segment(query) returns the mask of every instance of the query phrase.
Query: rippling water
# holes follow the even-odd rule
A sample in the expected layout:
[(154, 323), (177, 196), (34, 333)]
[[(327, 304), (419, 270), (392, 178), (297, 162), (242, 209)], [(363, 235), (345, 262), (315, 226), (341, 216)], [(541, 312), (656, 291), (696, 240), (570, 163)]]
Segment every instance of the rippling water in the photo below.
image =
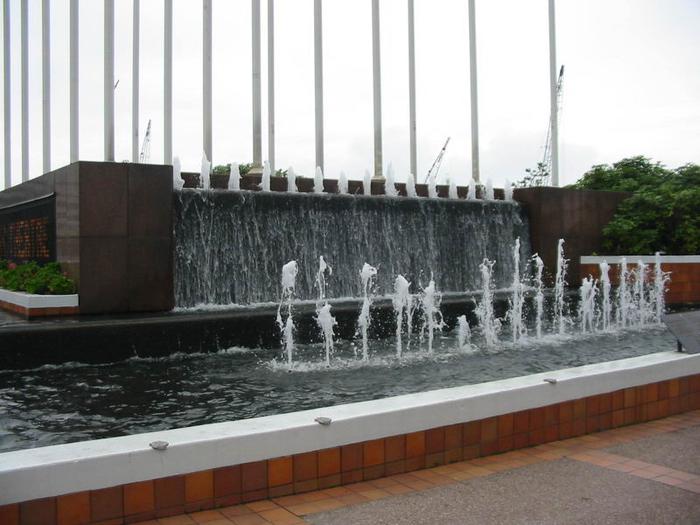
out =
[(340, 341), (330, 370), (322, 365), (322, 345), (306, 345), (299, 349), (293, 370), (288, 370), (279, 351), (234, 348), (215, 354), (177, 355), (159, 359), (134, 359), (114, 364), (97, 366), (75, 363), (29, 370), (0, 372), (0, 451), (4, 451), (262, 416), (518, 376), (675, 349), (675, 339), (663, 328), (551, 339), (514, 346), (505, 343), (491, 351), (457, 349), (456, 335), (448, 334), (436, 339), (435, 354), (429, 357), (415, 339), (402, 360), (396, 361), (394, 340), (371, 341), (369, 363), (355, 360), (353, 342)]

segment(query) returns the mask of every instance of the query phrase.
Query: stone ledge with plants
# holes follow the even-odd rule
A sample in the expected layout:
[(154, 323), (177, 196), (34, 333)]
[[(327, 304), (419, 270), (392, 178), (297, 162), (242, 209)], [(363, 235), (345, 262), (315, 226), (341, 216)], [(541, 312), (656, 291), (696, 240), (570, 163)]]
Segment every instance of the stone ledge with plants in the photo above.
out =
[(4, 260), (0, 260), (0, 288), (11, 291), (39, 295), (68, 295), (76, 293), (76, 287), (74, 281), (61, 271), (60, 264), (55, 262), (40, 265), (34, 261), (20, 264)]

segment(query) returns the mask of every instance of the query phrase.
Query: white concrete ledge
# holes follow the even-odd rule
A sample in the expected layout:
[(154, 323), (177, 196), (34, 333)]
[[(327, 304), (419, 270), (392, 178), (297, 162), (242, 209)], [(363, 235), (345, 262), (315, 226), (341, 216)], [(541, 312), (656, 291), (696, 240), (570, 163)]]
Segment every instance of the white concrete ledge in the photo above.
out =
[[(604, 261), (610, 264), (619, 264), (624, 256), (627, 260), (628, 264), (633, 264), (641, 260), (644, 264), (654, 263), (656, 259), (654, 255), (645, 255), (643, 256), (637, 255), (615, 256), (612, 255), (608, 256), (580, 256), (580, 264), (598, 264)], [(661, 263), (672, 263), (676, 264), (691, 263), (700, 263), (700, 255), (663, 255), (660, 257)]]
[[(621, 389), (700, 373), (700, 357), (674, 352), (664, 352), (638, 357), (497, 381), (279, 415), (158, 432), (10, 452), (0, 455), (0, 504), (5, 504), (181, 474), (311, 451), (474, 420), (562, 402)], [(149, 448), (149, 442), (163, 439), (171, 444), (165, 452), (158, 452)], [(330, 426), (322, 426), (313, 421), (318, 416), (330, 417), (333, 421)], [(544, 383), (544, 378), (557, 378), (557, 384)]]
[(12, 291), (0, 288), (0, 301), (11, 303), (26, 308), (46, 308), (69, 307), (75, 307), (79, 306), (79, 298), (78, 294), (60, 295), (44, 295), (30, 294), (23, 292)]

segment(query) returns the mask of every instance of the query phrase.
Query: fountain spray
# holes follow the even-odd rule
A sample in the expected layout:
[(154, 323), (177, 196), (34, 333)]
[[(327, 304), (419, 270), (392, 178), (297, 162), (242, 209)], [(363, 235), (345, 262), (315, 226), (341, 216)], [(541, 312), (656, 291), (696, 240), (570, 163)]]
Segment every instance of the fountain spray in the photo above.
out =
[(296, 174), (292, 166), (290, 166), (287, 171), (287, 191), (290, 193), (296, 193), (298, 190), (296, 182)]
[(398, 196), (398, 192), (395, 185), (395, 179), (393, 166), (390, 162), (386, 170), (385, 184), (385, 195), (392, 197)]
[(363, 361), (369, 360), (368, 349), (368, 329), (370, 325), (371, 318), (370, 314), (371, 300), (371, 289), (373, 284), (373, 280), (377, 274), (377, 269), (366, 263), (365, 262), (361, 271), (360, 275), (363, 292), (363, 302), (358, 322), (358, 330), (361, 334), (362, 338)]
[(472, 178), (470, 178), (468, 187), (467, 200), (474, 200), (477, 198), (476, 193), (476, 181)]
[(370, 170), (365, 170), (365, 172), (363, 180), (363, 191), (364, 195), (371, 195), (371, 175), (369, 171)]
[(595, 279), (591, 276), (590, 276), (583, 279), (579, 292), (580, 296), (579, 314), (581, 333), (588, 333), (586, 331), (595, 332), (595, 315), (596, 295), (597, 289)]
[(211, 162), (207, 158), (206, 154), (203, 153), (201, 161), (199, 186), (205, 190), (209, 190), (211, 186), (210, 175), (211, 177)]
[(348, 192), (348, 180), (346, 175), (345, 172), (341, 171), (338, 181), (338, 193), (341, 194), (347, 194)]
[(604, 331), (610, 330), (611, 324), (612, 305), (610, 296), (611, 292), (611, 284), (609, 274), (609, 264), (604, 260), (599, 264), (600, 272), (600, 280), (602, 292), (602, 327)]
[(460, 350), (464, 350), (471, 347), (471, 332), (469, 324), (467, 320), (466, 315), (462, 315), (457, 318), (458, 324), (458, 345)]
[(527, 331), (523, 318), (524, 308), (524, 286), (520, 278), (520, 239), (517, 237), (513, 249), (513, 254), (514, 268), (512, 286), (512, 294), (509, 303), (510, 307), (507, 316), (511, 324), (513, 343), (515, 343), (525, 335)]
[(413, 174), (409, 174), (407, 178), (405, 188), (406, 186), (406, 192), (407, 196), (413, 198), (417, 197), (416, 187), (415, 182), (415, 177)]
[[(297, 262), (293, 260), (285, 264), (282, 268), (282, 276), (281, 280), (282, 288), (282, 295), (277, 312), (277, 323), (282, 333), (283, 346), (287, 356), (288, 365), (291, 367), (293, 363), (293, 355), (294, 343), (293, 336), (294, 326), (292, 312), (292, 305), (296, 283), (296, 279), (298, 272), (298, 266)], [(286, 308), (286, 320), (283, 320), (282, 313), (283, 304)]]
[(501, 326), (501, 321), (495, 317), (493, 305), (493, 292), (492, 273), (495, 262), (485, 258), (479, 267), (482, 279), (482, 296), (481, 300), (476, 307), (476, 315), (479, 321), (479, 326), (488, 347), (494, 347), (498, 342), (498, 336)]
[(435, 283), (432, 278), (427, 287), (424, 288), (421, 298), (421, 302), (423, 313), (423, 325), (421, 331), (421, 335), (427, 328), (428, 336), (428, 353), (433, 354), (433, 348), (434, 332), (437, 330), (442, 330), (444, 326), (444, 322), (440, 310), (441, 294), (437, 292)]
[(544, 312), (544, 294), (543, 277), (544, 263), (537, 253), (531, 257), (535, 264), (535, 275), (534, 279), (535, 283), (535, 296), (536, 318), (536, 335), (537, 339), (542, 339), (542, 327)]
[(324, 177), (323, 173), (322, 168), (317, 166), (315, 171), (314, 184), (313, 189), (314, 193), (319, 194), (324, 192)]
[(230, 172), (227, 188), (232, 191), (240, 191), (240, 171), (238, 163), (231, 163)]
[(555, 297), (554, 312), (554, 323), (560, 335), (565, 334), (565, 325), (567, 320), (565, 308), (566, 306), (565, 301), (566, 275), (569, 261), (564, 257), (564, 239), (559, 239), (557, 253), (557, 268), (556, 272), (554, 293)]
[(268, 161), (264, 161), (262, 174), (260, 186), (259, 186), (262, 191), (270, 191), (270, 183), (271, 171), (270, 166)]
[(401, 359), (402, 353), (402, 331), (404, 314), (408, 322), (408, 330), (407, 337), (410, 342), (410, 321), (413, 299), (410, 293), (410, 284), (402, 275), (398, 275), (395, 280), (394, 287), (395, 292), (392, 298), (392, 302), (397, 326), (396, 331), (396, 349), (397, 357)]

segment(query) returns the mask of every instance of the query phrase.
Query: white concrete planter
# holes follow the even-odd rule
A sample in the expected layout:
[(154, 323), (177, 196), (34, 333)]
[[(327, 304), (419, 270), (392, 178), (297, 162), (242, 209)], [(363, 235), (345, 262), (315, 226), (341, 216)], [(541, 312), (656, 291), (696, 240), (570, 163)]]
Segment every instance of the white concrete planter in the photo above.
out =
[(0, 288), (0, 308), (24, 315), (28, 317), (37, 317), (53, 315), (72, 315), (78, 313), (79, 303), (79, 294), (61, 295), (42, 295), (32, 294), (7, 290)]

